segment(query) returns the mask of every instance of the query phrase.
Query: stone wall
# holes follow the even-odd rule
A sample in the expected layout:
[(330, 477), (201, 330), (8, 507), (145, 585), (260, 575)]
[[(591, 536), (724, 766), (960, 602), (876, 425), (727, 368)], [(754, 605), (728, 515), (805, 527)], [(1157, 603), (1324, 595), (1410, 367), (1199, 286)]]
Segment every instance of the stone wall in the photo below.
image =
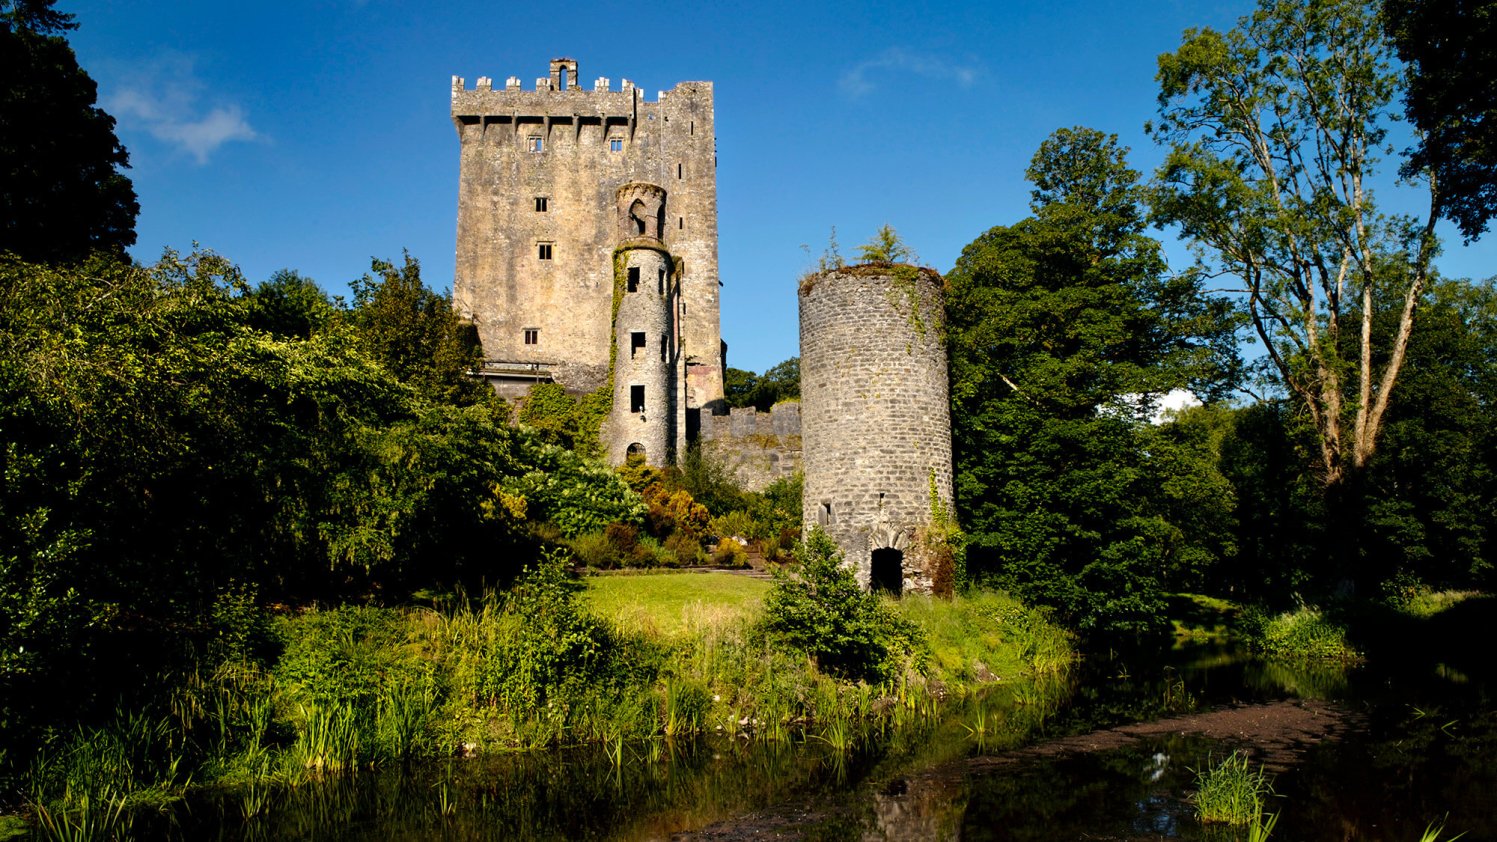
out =
[(801, 404), (794, 402), (777, 404), (768, 412), (758, 412), (753, 407), (735, 408), (725, 415), (702, 415), (699, 438), (704, 455), (726, 466), (743, 488), (760, 492), (775, 480), (791, 476), (802, 469)]
[(923, 536), (932, 519), (934, 495), (949, 513), (952, 499), (952, 453), (942, 281), (935, 271), (907, 266), (869, 265), (843, 268), (807, 277), (800, 289), (801, 384), (805, 482), (803, 512), (807, 530), (818, 524), (833, 538), (865, 587), (876, 583), (894, 590), (930, 590), (934, 571)]
[(650, 102), (629, 80), (615, 88), (610, 80), (599, 77), (589, 91), (577, 84), (576, 62), (558, 58), (529, 91), (513, 76), (500, 88), (484, 77), (470, 90), (459, 76), (452, 81), (451, 114), (461, 146), (454, 306), (477, 324), (486, 359), (501, 365), (538, 364), (569, 390), (589, 391), (606, 383), (612, 338), (613, 250), (618, 243), (616, 190), (635, 181), (658, 185), (670, 196), (656, 224), (659, 239), (679, 264), (682, 307), (681, 345), (687, 407), (716, 407), (722, 400), (722, 348), (719, 318), (713, 88), (711, 82), (682, 82)]

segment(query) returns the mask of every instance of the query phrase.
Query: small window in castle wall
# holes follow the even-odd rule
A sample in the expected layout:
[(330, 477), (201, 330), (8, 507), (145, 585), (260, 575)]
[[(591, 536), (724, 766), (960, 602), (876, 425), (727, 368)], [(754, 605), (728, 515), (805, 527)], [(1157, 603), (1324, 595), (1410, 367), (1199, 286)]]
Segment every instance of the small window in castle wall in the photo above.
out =
[(640, 276), (640, 271), (639, 267), (629, 267), (627, 271), (626, 291), (632, 293), (638, 291)]
[(678, 217), (678, 230), (684, 230), (684, 217)]
[(538, 259), (543, 260), (551, 260), (553, 256), (553, 243), (538, 243)]
[(678, 162), (678, 179), (683, 178), (683, 165)]
[(525, 345), (530, 346), (538, 345), (538, 328), (527, 328), (523, 330), (523, 340)]
[(660, 338), (660, 358), (662, 362), (667, 361), (667, 336), (663, 333)]
[(658, 275), (658, 294), (662, 296), (665, 294), (665, 285), (666, 273), (664, 269), (660, 269)]
[(825, 526), (835, 523), (832, 504), (831, 502), (822, 502), (818, 511), (818, 525)]
[(609, 138), (609, 148), (611, 152), (621, 152), (623, 148), (623, 140), (620, 138)]
[(642, 385), (631, 385), (630, 390), (631, 412), (638, 413), (645, 413), (645, 387)]
[(544, 151), (544, 146), (543, 137), (536, 135), (532, 135), (527, 138), (527, 148), (530, 153), (540, 153)]
[(630, 337), (630, 353), (631, 359), (636, 358), (639, 352), (646, 348), (646, 334), (643, 332), (631, 332)]
[(534, 208), (536, 212), (548, 212), (548, 197), (535, 197), (534, 202)]

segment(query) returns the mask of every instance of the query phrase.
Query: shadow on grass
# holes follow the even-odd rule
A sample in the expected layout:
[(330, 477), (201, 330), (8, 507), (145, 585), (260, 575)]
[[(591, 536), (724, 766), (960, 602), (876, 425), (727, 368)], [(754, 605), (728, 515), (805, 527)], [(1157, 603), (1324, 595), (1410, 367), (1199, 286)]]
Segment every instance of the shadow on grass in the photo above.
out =
[(1427, 617), (1419, 617), (1382, 606), (1370, 606), (1349, 616), (1352, 640), (1373, 660), (1386, 664), (1397, 663), (1411, 669), (1424, 670), (1429, 668), (1488, 681), (1497, 677), (1497, 658), (1493, 658), (1492, 633), (1497, 627), (1497, 595), (1481, 595), (1470, 597)]

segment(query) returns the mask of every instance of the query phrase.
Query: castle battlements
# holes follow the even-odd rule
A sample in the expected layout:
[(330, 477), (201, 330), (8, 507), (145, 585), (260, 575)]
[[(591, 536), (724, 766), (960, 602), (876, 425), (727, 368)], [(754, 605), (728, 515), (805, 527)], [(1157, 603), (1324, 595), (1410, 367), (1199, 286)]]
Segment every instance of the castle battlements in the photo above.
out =
[(518, 76), (509, 76), (502, 87), (495, 88), (493, 77), (479, 76), (474, 87), (469, 90), (463, 77), (452, 76), (452, 114), (455, 122), (465, 119), (469, 123), (492, 118), (516, 117), (573, 118), (625, 113), (633, 115), (640, 106), (664, 105), (673, 95), (692, 97), (711, 93), (712, 82), (681, 82), (668, 91), (657, 91), (656, 100), (649, 100), (631, 80), (622, 79), (618, 90), (612, 89), (612, 80), (607, 77), (596, 77), (591, 90), (584, 90), (577, 75), (577, 63), (570, 59), (554, 59), (549, 76), (535, 79), (534, 87), (526, 90)]
[(716, 166), (712, 82), (682, 82), (650, 102), (632, 81), (597, 77), (589, 91), (580, 86), (576, 60), (558, 57), (531, 89), (512, 75), (500, 86), (485, 75), (470, 89), (462, 77), (452, 76), (451, 117), (461, 145), (454, 303), (477, 326), (487, 360), (484, 375), (506, 397), (522, 398), (535, 381), (548, 378), (579, 394), (613, 385), (615, 408), (621, 408), (604, 438), (615, 461), (640, 451), (654, 464), (669, 463), (702, 410), (709, 414), (722, 403), (724, 357), (718, 315)]

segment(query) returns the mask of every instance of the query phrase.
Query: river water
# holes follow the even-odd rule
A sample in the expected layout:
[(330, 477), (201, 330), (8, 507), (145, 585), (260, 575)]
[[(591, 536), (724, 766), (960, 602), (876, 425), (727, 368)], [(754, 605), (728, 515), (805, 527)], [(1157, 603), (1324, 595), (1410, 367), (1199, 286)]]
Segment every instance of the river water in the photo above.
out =
[[(1095, 654), (1067, 674), (1033, 686), (1001, 688), (929, 722), (871, 738), (853, 752), (837, 752), (818, 739), (782, 744), (708, 739), (628, 745), (618, 767), (600, 750), (582, 749), (426, 763), (277, 789), (196, 797), (149, 827), (150, 835), (188, 839), (402, 840), (407, 839), (622, 840), (795, 838), (813, 840), (962, 839), (966, 840), (1149, 839), (1227, 840), (1245, 838), (1241, 831), (1200, 825), (1189, 804), (1195, 770), (1241, 747), (1269, 769), (1275, 793), (1268, 809), (1280, 816), (1273, 840), (1418, 840), (1431, 820), (1446, 821), (1445, 841), (1462, 831), (1466, 842), (1497, 838), (1497, 704), (1487, 640), (1467, 640), (1451, 654), (1421, 643), (1350, 669), (1270, 664), (1218, 645), (1187, 645), (1145, 655)], [(1118, 728), (1125, 723), (1151, 721), (1158, 727)]]

